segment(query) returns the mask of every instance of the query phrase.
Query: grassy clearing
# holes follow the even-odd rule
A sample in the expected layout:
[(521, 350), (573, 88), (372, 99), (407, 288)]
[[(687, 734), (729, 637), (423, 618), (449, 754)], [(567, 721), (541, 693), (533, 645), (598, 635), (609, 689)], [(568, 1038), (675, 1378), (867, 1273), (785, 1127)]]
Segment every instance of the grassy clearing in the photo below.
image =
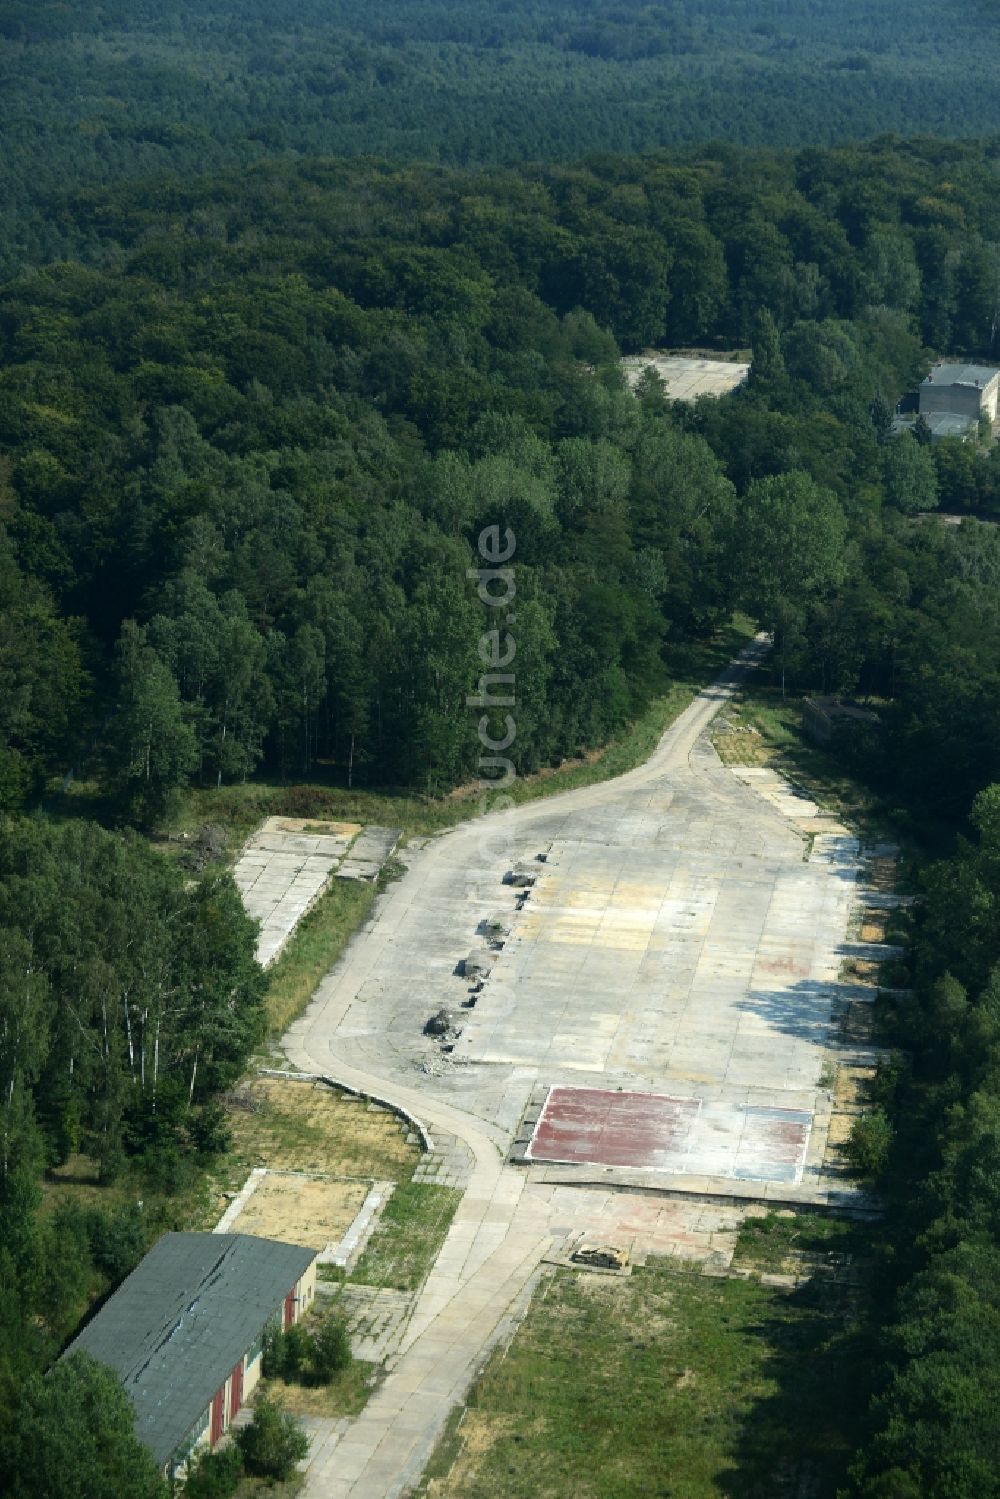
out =
[(730, 765), (770, 765), (801, 786), (819, 804), (865, 834), (885, 833), (884, 814), (875, 795), (856, 780), (841, 761), (812, 743), (805, 735), (802, 726), (802, 698), (789, 696), (783, 699), (779, 690), (754, 683), (741, 692), (740, 701), (728, 707), (721, 716), (739, 731), (732, 733), (716, 731), (712, 740), (723, 763)]
[(621, 1279), (561, 1273), (536, 1302), (505, 1355), (496, 1355), (476, 1386), (463, 1419), (452, 1422), (419, 1491), (431, 1499), (646, 1499), (660, 1495), (678, 1499), (775, 1499), (807, 1493), (817, 1499), (833, 1499), (851, 1451), (851, 1423), (856, 1416), (842, 1302), (809, 1286), (792, 1293), (761, 1285), (757, 1280), (711, 1279), (658, 1262)]
[(856, 1258), (862, 1245), (858, 1226), (830, 1216), (803, 1212), (768, 1212), (765, 1216), (746, 1218), (741, 1226), (734, 1255), (734, 1265), (769, 1272), (796, 1273), (806, 1264), (822, 1263), (833, 1268)]
[(138, 1160), (129, 1162), (118, 1179), (110, 1183), (99, 1182), (97, 1162), (85, 1154), (73, 1154), (66, 1163), (46, 1175), (40, 1183), (42, 1196), (39, 1212), (43, 1218), (53, 1215), (63, 1203), (85, 1210), (97, 1209), (112, 1217), (124, 1209), (140, 1206), (146, 1240), (150, 1245), (164, 1232), (202, 1229), (214, 1225), (222, 1211), (214, 1177), (192, 1159), (183, 1165), (183, 1178), (174, 1190), (169, 1192), (151, 1183)]
[(42, 1201), (39, 1209), (43, 1217), (53, 1213), (62, 1202), (71, 1202), (84, 1210), (98, 1208), (108, 1213), (112, 1213), (123, 1207), (132, 1205), (147, 1197), (144, 1179), (138, 1168), (126, 1170), (116, 1182), (100, 1183), (97, 1162), (85, 1154), (75, 1153), (62, 1165), (47, 1173), (41, 1182)]
[(377, 1227), (349, 1279), (363, 1284), (406, 1291), (418, 1290), (439, 1253), (462, 1195), (460, 1190), (423, 1183), (410, 1182), (398, 1186), (389, 1201)]
[(306, 1480), (306, 1474), (295, 1473), (286, 1481), (281, 1483), (266, 1479), (243, 1476), (233, 1494), (233, 1499), (295, 1499), (303, 1490)]
[(240, 1091), (265, 1107), (259, 1110), (229, 1109), (234, 1145), (225, 1162), (226, 1177), (218, 1181), (213, 1207), (216, 1218), (224, 1207), (223, 1191), (236, 1189), (255, 1165), (302, 1171), (321, 1170), (330, 1175), (394, 1181), (397, 1185), (366, 1248), (349, 1278), (334, 1266), (320, 1266), (320, 1278), (330, 1281), (350, 1280), (375, 1287), (411, 1291), (419, 1289), (438, 1254), (462, 1195), (460, 1190), (409, 1181), (419, 1158), (419, 1149), (406, 1143), (403, 1127), (393, 1114), (323, 1086), (275, 1079), (259, 1079)]
[(404, 1126), (392, 1113), (320, 1084), (260, 1077), (242, 1085), (226, 1101), (227, 1124), (232, 1140), (230, 1149), (207, 1169), (192, 1166), (190, 1180), (171, 1196), (153, 1191), (136, 1164), (112, 1185), (98, 1183), (96, 1164), (85, 1156), (77, 1155), (43, 1181), (42, 1214), (54, 1213), (60, 1202), (71, 1201), (83, 1208), (99, 1207), (108, 1213), (142, 1201), (152, 1237), (167, 1229), (204, 1230), (213, 1227), (228, 1204), (226, 1194), (240, 1190), (252, 1168), (310, 1172), (358, 1180), (362, 1185), (373, 1179), (407, 1183), (421, 1156), (418, 1147), (406, 1143)]
[(319, 1084), (261, 1077), (238, 1089), (226, 1112), (233, 1141), (229, 1155), (244, 1172), (262, 1163), (276, 1170), (321, 1171), (334, 1176), (374, 1178), (397, 1181), (408, 1180), (419, 1159), (418, 1147), (406, 1144), (404, 1127), (396, 1116), (387, 1110), (373, 1108), (362, 1100)]
[(224, 1210), (228, 1194), (240, 1190), (252, 1168), (265, 1166), (274, 1170), (316, 1172), (331, 1177), (352, 1178), (365, 1183), (373, 1179), (407, 1183), (421, 1155), (417, 1147), (406, 1143), (404, 1127), (393, 1113), (372, 1107), (362, 1100), (319, 1084), (280, 1079), (258, 1078), (239, 1087), (227, 1102), (227, 1122), (233, 1139), (230, 1149), (216, 1165), (205, 1205), (192, 1203), (190, 1227), (212, 1227)]
[(334, 879), (300, 922), (270, 971), (266, 1002), (268, 1029), (272, 1038), (280, 1037), (304, 1010), (317, 985), (334, 964), (371, 910), (382, 883)]
[(348, 1368), (339, 1372), (327, 1385), (312, 1385), (287, 1382), (279, 1378), (260, 1381), (260, 1393), (276, 1400), (287, 1410), (297, 1417), (354, 1417), (363, 1409), (372, 1392), (376, 1366), (355, 1358)]
[[(403, 827), (405, 835), (432, 836), (476, 814), (479, 785), (466, 786), (440, 797), (424, 796), (410, 790), (345, 788), (336, 784), (332, 772), (330, 780), (290, 786), (263, 781), (188, 792), (171, 824), (170, 834), (189, 833), (207, 822), (221, 827), (231, 850), (235, 850), (266, 816), (281, 815)], [(746, 617), (738, 616), (711, 640), (672, 648), (666, 652), (666, 671), (672, 683), (667, 692), (654, 700), (640, 717), (603, 748), (518, 779), (507, 792), (518, 803), (618, 776), (646, 760), (664, 731), (697, 694), (752, 637), (754, 627)]]

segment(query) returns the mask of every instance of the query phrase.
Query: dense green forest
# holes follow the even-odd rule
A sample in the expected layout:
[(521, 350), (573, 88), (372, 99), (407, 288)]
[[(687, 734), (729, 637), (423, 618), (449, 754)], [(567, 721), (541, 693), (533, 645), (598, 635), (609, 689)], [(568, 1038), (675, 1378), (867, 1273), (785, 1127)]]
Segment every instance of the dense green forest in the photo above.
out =
[[(658, 156), (515, 174), (342, 164), (261, 167), (237, 177), (79, 194), (73, 220), (106, 255), (27, 272), (0, 292), (0, 515), (3, 525), (0, 794), (6, 806), (31, 805), (52, 774), (96, 774), (126, 820), (155, 825), (176, 788), (268, 774), (303, 778), (323, 764), (360, 782), (446, 788), (475, 770), (475, 719), (464, 707), (488, 613), (466, 581), (480, 528), (498, 521), (516, 533), (519, 607), (518, 754), (524, 772), (606, 739), (643, 707), (663, 681), (663, 646), (702, 634), (741, 604), (777, 629), (786, 680), (890, 698), (883, 755), (902, 803), (955, 817), (997, 772), (997, 532), (991, 525), (944, 531), (912, 517), (935, 506), (987, 515), (1000, 509), (997, 450), (890, 438), (887, 413), (928, 367), (931, 347), (989, 357), (997, 321), (997, 202), (992, 151), (922, 144), (776, 157), (723, 152), (695, 167)], [(650, 387), (638, 401), (623, 386), (617, 352), (663, 338), (752, 344), (755, 378), (733, 399), (671, 407)], [(820, 546), (820, 511), (834, 512), (833, 545)]]
[(970, 829), (954, 856), (931, 865), (921, 878), (925, 903), (917, 912), (912, 957), (914, 990), (882, 1012), (886, 1038), (901, 1049), (879, 1072), (875, 1107), (865, 1120), (863, 1141), (869, 1168), (888, 1198), (888, 1212), (875, 1283), (876, 1317), (858, 1339), (858, 1376), (871, 1380), (873, 1396), (852, 1476), (851, 1494), (911, 1499), (942, 1495), (962, 1499), (997, 1492), (1000, 1481), (996, 1418), (998, 1388), (1000, 1249), (1000, 967), (1000, 787), (994, 784), (975, 798)]
[(0, 201), (4, 206), (3, 263), (78, 251), (76, 235), (52, 225), (46, 202), (86, 184), (172, 171), (180, 176), (246, 165), (266, 155), (373, 154), (465, 165), (579, 158), (592, 151), (631, 152), (717, 140), (770, 147), (840, 143), (886, 132), (974, 137), (1000, 132), (1000, 101), (995, 86), (998, 14), (989, 0), (912, 0), (904, 12), (852, 0), (695, 0), (639, 7), (586, 0), (508, 0), (493, 6), (470, 0), (420, 0), (372, 5), (353, 0), (118, 0), (4, 0), (0, 7)]
[(61, 825), (10, 818), (0, 825), (0, 1490), (19, 1499), (44, 1493), (111, 1499), (166, 1492), (148, 1454), (133, 1437), (131, 1407), (116, 1379), (88, 1360), (77, 1359), (41, 1377), (94, 1298), (119, 1283), (170, 1219), (142, 1200), (115, 1209), (67, 1202), (42, 1215), (41, 1177), (82, 1151), (96, 1164), (101, 1184), (110, 1185), (130, 1168), (139, 1192), (168, 1202), (199, 1160), (209, 1160), (224, 1142), (215, 1094), (242, 1074), (248, 1053), (262, 1035), (263, 975), (254, 958), (255, 929), (228, 874), (191, 881), (135, 834), (119, 836), (82, 821)]
[[(852, 1480), (857, 1495), (971, 1497), (1000, 1491), (996, 1444), (1000, 951), (1000, 449), (891, 436), (892, 407), (940, 354), (1000, 358), (1000, 145), (889, 138), (826, 150), (814, 144), (893, 128), (972, 136), (999, 129), (990, 7), (911, 5), (905, 17), (853, 4), (712, 3), (608, 9), (582, 4), (388, 5), (107, 3), (0, 5), (3, 221), (0, 304), (0, 1490), (59, 1493), (70, 1449), (88, 1456), (75, 1475), (87, 1499), (159, 1490), (128, 1438), (128, 1411), (86, 1366), (39, 1377), (87, 1304), (126, 1272), (158, 1225), (136, 1212), (38, 1212), (43, 1175), (84, 1149), (107, 1183), (128, 1173), (166, 1195), (225, 1143), (215, 1102), (262, 1036), (261, 980), (252, 930), (228, 876), (188, 879), (145, 841), (186, 789), (264, 777), (442, 791), (475, 773), (480, 749), (469, 704), (492, 619), (469, 577), (483, 527), (509, 528), (517, 542), (517, 770), (522, 774), (608, 740), (665, 687), (674, 649), (707, 637), (739, 607), (774, 631), (773, 677), (789, 688), (857, 693), (877, 702), (882, 728), (852, 745), (852, 768), (877, 789), (901, 826), (947, 852), (927, 870), (914, 934), (913, 992), (887, 1019), (901, 1058), (881, 1075), (867, 1158), (892, 1208), (863, 1368), (875, 1394)], [(668, 405), (654, 379), (629, 392), (619, 354), (660, 342), (753, 352), (750, 384), (726, 401)], [(75, 776), (93, 785), (106, 827), (70, 817), (58, 789)], [(64, 1439), (43, 1473), (36, 1457), (58, 1401)]]
[[(719, 150), (699, 160), (599, 158), (584, 166), (477, 172), (368, 163), (270, 164), (236, 176), (78, 193), (71, 211), (88, 257), (20, 274), (0, 294), (0, 632), (0, 785), (8, 815), (0, 860), (4, 1121), (0, 1238), (5, 1289), (0, 1337), (9, 1490), (34, 1493), (27, 1449), (12, 1434), (45, 1419), (46, 1386), (34, 1379), (87, 1298), (130, 1266), (152, 1228), (131, 1215), (67, 1213), (55, 1224), (36, 1215), (39, 1175), (82, 1144), (109, 1178), (127, 1168), (166, 1188), (221, 1143), (212, 1100), (258, 1039), (260, 983), (249, 926), (227, 878), (191, 887), (134, 835), (13, 815), (38, 808), (72, 767), (99, 785), (112, 823), (158, 827), (178, 790), (257, 774), (443, 788), (474, 771), (478, 748), (467, 702), (488, 617), (468, 577), (483, 526), (509, 527), (516, 536), (518, 769), (524, 772), (613, 735), (664, 685), (672, 646), (704, 636), (740, 605), (775, 631), (774, 671), (790, 686), (857, 691), (879, 701), (883, 730), (854, 748), (854, 764), (917, 831), (965, 826), (969, 840), (931, 872), (917, 943), (917, 998), (893, 1018), (904, 1063), (882, 1077), (870, 1162), (897, 1201), (883, 1267), (882, 1324), (868, 1329), (875, 1403), (855, 1473), (858, 1494), (982, 1494), (995, 1482), (988, 1423), (998, 1235), (992, 1144), (998, 1090), (992, 1036), (1000, 886), (995, 801), (1000, 772), (1000, 473), (995, 448), (891, 436), (891, 406), (925, 371), (933, 350), (992, 356), (997, 315), (995, 155), (991, 149), (923, 142), (784, 156)], [(753, 348), (751, 383), (726, 401), (669, 406), (653, 379), (633, 395), (620, 376), (619, 350), (666, 338)], [(84, 1368), (73, 1408), (128, 1430)], [(937, 505), (973, 517), (957, 529), (934, 522)]]

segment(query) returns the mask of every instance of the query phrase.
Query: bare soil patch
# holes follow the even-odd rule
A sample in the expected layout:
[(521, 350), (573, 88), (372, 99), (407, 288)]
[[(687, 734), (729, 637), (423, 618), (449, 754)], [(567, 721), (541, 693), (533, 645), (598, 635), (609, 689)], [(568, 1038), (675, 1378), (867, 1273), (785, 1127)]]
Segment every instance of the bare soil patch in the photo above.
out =
[(877, 985), (880, 977), (880, 964), (874, 960), (853, 957), (846, 960), (843, 965), (843, 976), (852, 982), (862, 984)]
[(747, 766), (751, 767), (770, 765), (779, 758), (778, 750), (759, 734), (753, 734), (737, 730), (732, 732), (716, 732), (713, 736), (712, 743), (722, 763), (727, 766)]
[(442, 1499), (446, 1495), (460, 1495), (499, 1443), (512, 1440), (524, 1440), (526, 1424), (530, 1427), (533, 1440), (540, 1440), (546, 1423), (540, 1418), (524, 1424), (510, 1416), (471, 1408), (466, 1410), (460, 1429), (460, 1450), (447, 1477), (430, 1479), (426, 1489), (426, 1499)]
[(875, 1075), (875, 1069), (871, 1067), (860, 1067), (842, 1066), (838, 1068), (834, 1090), (834, 1104), (837, 1111), (853, 1110), (859, 1111), (867, 1101), (870, 1084)]
[[(844, 1170), (847, 1164), (844, 1149), (856, 1120), (869, 1102), (871, 1083), (875, 1075), (875, 1068), (868, 1066), (844, 1066), (837, 1067), (833, 1090), (833, 1107), (826, 1142), (826, 1165), (835, 1170)], [(871, 1006), (854, 1006), (859, 1010), (871, 1010)]]
[(279, 831), (312, 835), (324, 835), (348, 838), (354, 838), (361, 830), (361, 823), (291, 817), (270, 817), (266, 823), (266, 830), (271, 831)]
[(856, 1119), (856, 1114), (836, 1113), (831, 1116), (827, 1138), (827, 1156), (839, 1156), (850, 1137), (852, 1129)]
[(868, 875), (868, 882), (873, 889), (884, 893), (893, 893), (896, 887), (896, 861), (894, 857), (883, 856), (871, 859)]
[(233, 1231), (271, 1239), (276, 1239), (320, 1250), (331, 1242), (338, 1242), (354, 1220), (367, 1195), (368, 1184), (364, 1182), (311, 1179), (295, 1175), (276, 1175), (268, 1173), (260, 1183), (233, 1224)]

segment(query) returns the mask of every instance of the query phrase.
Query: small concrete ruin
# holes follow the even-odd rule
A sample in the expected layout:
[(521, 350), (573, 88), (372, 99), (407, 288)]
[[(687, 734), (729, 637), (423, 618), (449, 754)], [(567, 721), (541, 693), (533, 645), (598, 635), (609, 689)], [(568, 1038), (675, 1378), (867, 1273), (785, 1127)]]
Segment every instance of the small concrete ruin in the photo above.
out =
[(877, 714), (848, 699), (836, 696), (805, 698), (803, 705), (803, 730), (815, 743), (828, 744), (836, 735), (855, 732), (863, 726), (877, 727), (880, 721)]
[(271, 816), (249, 837), (232, 872), (247, 912), (262, 923), (257, 945), (257, 958), (263, 967), (273, 962), (284, 947), (298, 923), (325, 889), (331, 878), (374, 880), (398, 845), (403, 830), (313, 819)]
[(423, 1028), (424, 1034), (432, 1037), (443, 1038), (455, 1031), (456, 1027), (456, 1018), (453, 1012), (445, 1008), (441, 1008), (427, 1020)]
[(622, 361), (622, 368), (629, 386), (634, 389), (647, 370), (652, 370), (665, 383), (667, 399), (691, 401), (703, 396), (717, 398), (729, 394), (747, 381), (750, 373), (750, 363), (724, 357), (693, 357), (689, 355), (675, 355), (651, 349), (638, 355), (625, 357)]
[(584, 1242), (570, 1255), (571, 1262), (590, 1268), (618, 1271), (624, 1270), (629, 1263), (629, 1253), (626, 1248), (607, 1244), (599, 1244)]
[(482, 934), (493, 944), (500, 945), (511, 935), (511, 923), (509, 917), (498, 913), (484, 919), (480, 928)]
[(472, 950), (462, 961), (462, 975), (468, 979), (484, 978), (489, 975), (497, 959), (497, 953), (486, 948)]
[(402, 836), (402, 829), (371, 825), (363, 829), (351, 848), (349, 857), (345, 858), (337, 872), (337, 878), (372, 881), (377, 877), (388, 858), (394, 853)]
[(327, 822), (293, 818), (269, 817), (247, 842), (232, 872), (247, 912), (262, 923), (257, 945), (257, 960), (265, 967), (278, 956), (303, 915), (320, 895), (361, 829), (359, 824)]

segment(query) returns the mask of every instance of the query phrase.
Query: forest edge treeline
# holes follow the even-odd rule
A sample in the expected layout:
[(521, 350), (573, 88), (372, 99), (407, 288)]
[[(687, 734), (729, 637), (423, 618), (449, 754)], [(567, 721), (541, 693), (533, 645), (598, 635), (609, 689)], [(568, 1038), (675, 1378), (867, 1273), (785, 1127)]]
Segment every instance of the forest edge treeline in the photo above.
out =
[[(775, 662), (787, 685), (876, 698), (883, 727), (854, 745), (853, 761), (913, 831), (963, 829), (957, 852), (931, 869), (916, 945), (917, 999), (894, 1017), (902, 1060), (879, 1083), (887, 1146), (876, 1166), (892, 1197), (872, 1426), (857, 1467), (858, 1494), (987, 1493), (996, 1478), (990, 1435), (997, 1247), (993, 1027), (1000, 865), (996, 854), (1000, 649), (997, 449), (892, 437), (886, 416), (939, 352), (993, 358), (997, 307), (996, 148), (922, 142), (790, 155), (705, 152), (700, 160), (602, 158), (584, 167), (472, 173), (366, 162), (268, 166), (238, 177), (81, 192), (71, 206), (87, 255), (25, 273), (0, 294), (0, 799), (6, 811), (0, 866), (5, 1111), (0, 1238), (5, 1287), (2, 1326), (3, 1430), (30, 1429), (45, 1400), (37, 1377), (82, 1295), (65, 1264), (122, 1266), (141, 1249), (141, 1227), (96, 1216), (59, 1225), (63, 1257), (34, 1211), (40, 1172), (83, 1143), (110, 1177), (129, 1157), (167, 1174), (220, 1144), (212, 1098), (239, 1070), (260, 1033), (260, 983), (249, 925), (227, 876), (205, 878), (191, 888), (136, 835), (37, 815), (71, 766), (96, 784), (113, 825), (157, 828), (183, 789), (262, 775), (308, 780), (320, 759), (331, 777), (442, 790), (474, 771), (479, 743), (465, 700), (479, 678), (483, 610), (466, 578), (480, 529), (494, 524), (518, 536), (517, 750), (522, 773), (608, 740), (665, 685), (664, 647), (706, 636), (740, 606), (775, 632)], [(664, 339), (752, 346), (752, 381), (730, 400), (670, 407), (653, 381), (631, 395), (617, 365), (621, 350)], [(5, 1481), (12, 1494), (31, 1492), (24, 1445), (9, 1441)], [(953, 530), (915, 518), (937, 504), (981, 517)]]

